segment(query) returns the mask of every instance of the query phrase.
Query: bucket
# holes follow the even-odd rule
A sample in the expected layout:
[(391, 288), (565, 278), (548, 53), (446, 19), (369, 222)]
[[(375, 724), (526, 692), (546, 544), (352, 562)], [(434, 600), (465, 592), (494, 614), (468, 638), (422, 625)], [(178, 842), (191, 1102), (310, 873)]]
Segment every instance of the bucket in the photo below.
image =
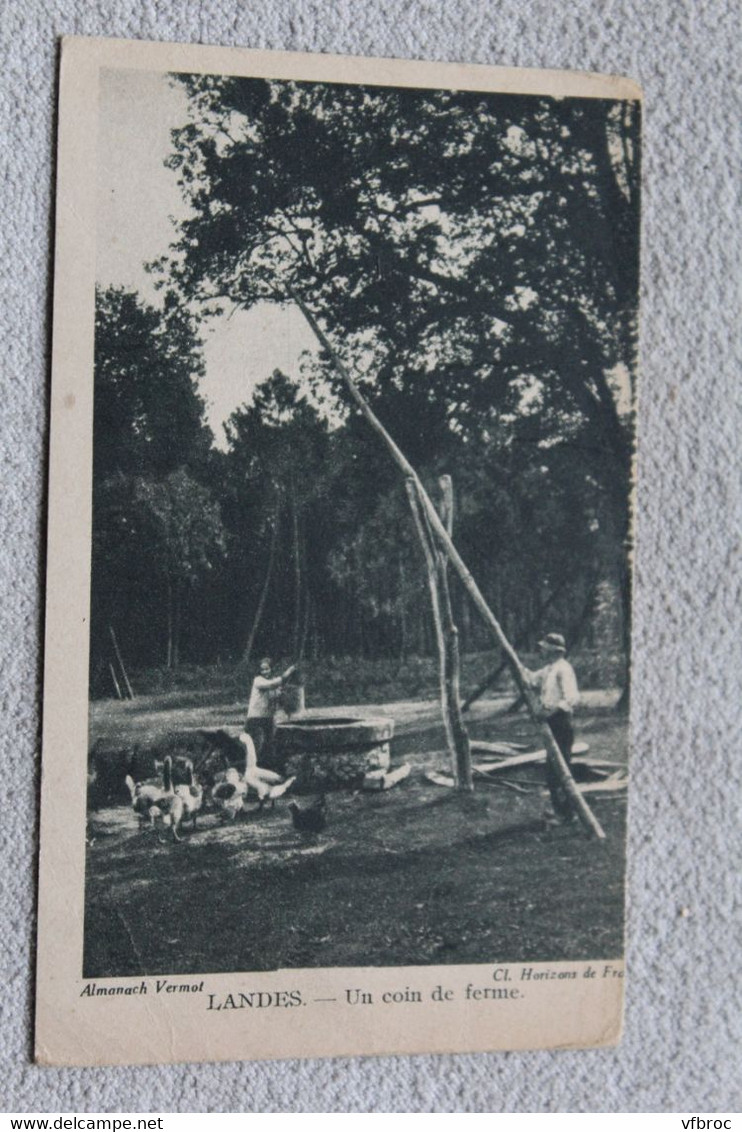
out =
[(289, 716), (293, 716), (305, 713), (305, 690), (304, 685), (287, 685), (282, 689), (281, 696), (281, 705), (285, 713)]

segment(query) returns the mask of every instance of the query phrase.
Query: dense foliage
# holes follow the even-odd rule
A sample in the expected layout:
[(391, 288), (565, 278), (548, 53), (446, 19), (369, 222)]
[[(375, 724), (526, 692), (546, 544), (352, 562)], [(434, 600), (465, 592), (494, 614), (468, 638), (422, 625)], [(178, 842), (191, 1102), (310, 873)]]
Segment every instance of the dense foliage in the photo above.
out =
[[(184, 76), (192, 120), (174, 133), (172, 158), (189, 211), (170, 256), (154, 265), (165, 300), (160, 313), (120, 290), (100, 295), (96, 347), (96, 469), (94, 593), (106, 593), (105, 617), (115, 617), (137, 662), (252, 658), (256, 653), (393, 658), (427, 654), (432, 647), (423, 568), (399, 475), (369, 428), (350, 407), (327, 357), (307, 361), (303, 386), (276, 372), (229, 421), (227, 452), (212, 450), (196, 388), (200, 365), (193, 321), (259, 302), (291, 303), (297, 295), (313, 310), (379, 415), (434, 494), (439, 474), (452, 474), (457, 498), (456, 543), (514, 640), (538, 634), (542, 617), (572, 638), (606, 623), (598, 614), (612, 592), (623, 594), (622, 626), (627, 629), (629, 508), (638, 275), (638, 111), (624, 103)], [(462, 593), (453, 594), (465, 652), (486, 644)]]

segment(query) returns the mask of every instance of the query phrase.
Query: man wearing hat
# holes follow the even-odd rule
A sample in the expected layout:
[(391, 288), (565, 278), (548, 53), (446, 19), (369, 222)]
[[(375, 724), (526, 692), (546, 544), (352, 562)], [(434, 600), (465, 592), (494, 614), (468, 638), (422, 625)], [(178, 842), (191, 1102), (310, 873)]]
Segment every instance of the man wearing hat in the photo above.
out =
[[(566, 645), (564, 637), (558, 633), (548, 633), (537, 645), (545, 660), (545, 666), (535, 671), (525, 670), (530, 686), (538, 693), (539, 707), (539, 718), (548, 723), (567, 764), (571, 766), (571, 753), (574, 740), (573, 713), (579, 701), (579, 692), (574, 670), (566, 658)], [(570, 821), (574, 816), (572, 804), (548, 758), (546, 768), (546, 779), (551, 798), (552, 811), (545, 811), (544, 818), (551, 823), (558, 824)]]

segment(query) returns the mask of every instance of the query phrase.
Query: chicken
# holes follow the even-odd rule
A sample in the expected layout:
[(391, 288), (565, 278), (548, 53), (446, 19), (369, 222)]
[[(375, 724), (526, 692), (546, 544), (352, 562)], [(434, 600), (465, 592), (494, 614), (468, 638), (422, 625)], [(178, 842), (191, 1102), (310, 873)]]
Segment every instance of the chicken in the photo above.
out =
[(319, 833), (326, 828), (327, 823), (325, 795), (321, 795), (307, 807), (301, 808), (295, 803), (289, 803), (288, 807), (291, 813), (292, 823), (296, 830), (306, 833)]

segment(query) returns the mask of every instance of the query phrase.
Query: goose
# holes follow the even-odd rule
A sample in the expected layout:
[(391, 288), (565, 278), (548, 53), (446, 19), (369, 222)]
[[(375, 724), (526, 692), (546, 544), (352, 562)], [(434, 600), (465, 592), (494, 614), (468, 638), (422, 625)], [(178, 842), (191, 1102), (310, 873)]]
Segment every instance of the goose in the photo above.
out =
[(125, 778), (125, 783), (130, 794), (132, 807), (138, 817), (140, 829), (155, 825), (153, 811), (163, 792), (161, 786), (151, 783), (135, 782), (131, 775), (127, 774)]
[[(288, 791), (296, 780), (296, 775), (284, 780), (271, 772), (255, 768), (251, 771), (247, 771), (244, 777), (247, 786), (257, 794), (259, 802), (259, 810), (263, 809), (268, 800), (271, 804), (271, 809), (275, 808), (275, 801)], [(271, 775), (270, 779), (262, 775)], [(261, 770), (261, 775), (255, 772)]]
[[(153, 825), (161, 819), (163, 826), (170, 826), (173, 840), (177, 842), (183, 839), (177, 834), (185, 813), (185, 802), (182, 794), (178, 793), (173, 783), (173, 765), (171, 755), (166, 755), (163, 764), (163, 786), (159, 797), (153, 800), (150, 816)], [(160, 838), (161, 843), (165, 840)]]
[(289, 790), (296, 780), (296, 776), (291, 776), (284, 781), (269, 788), (267, 796), (261, 802), (270, 801), (272, 810), (275, 805), (275, 801), (282, 796)]
[(248, 787), (245, 780), (234, 767), (229, 767), (223, 774), (222, 778), (212, 788), (211, 795), (214, 806), (224, 819), (234, 821), (243, 808), (244, 802)]
[(188, 768), (188, 782), (175, 787), (175, 794), (183, 800), (183, 814), (181, 820), (191, 819), (192, 827), (195, 831), (197, 815), (203, 804), (203, 788), (195, 779), (192, 768)]
[(239, 737), (246, 750), (246, 765), (244, 780), (249, 788), (257, 794), (259, 801), (259, 809), (262, 810), (266, 801), (270, 801), (272, 809), (275, 804), (275, 800), (283, 795), (296, 780), (296, 775), (284, 780), (281, 775), (274, 771), (258, 766), (255, 746), (251, 736), (246, 732), (242, 732)]

